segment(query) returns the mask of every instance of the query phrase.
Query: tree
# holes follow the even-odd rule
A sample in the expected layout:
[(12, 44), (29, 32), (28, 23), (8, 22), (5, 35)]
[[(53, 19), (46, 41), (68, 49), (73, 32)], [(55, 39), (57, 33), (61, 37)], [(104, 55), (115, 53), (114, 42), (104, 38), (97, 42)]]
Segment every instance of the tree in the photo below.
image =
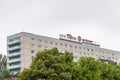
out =
[(18, 75), (17, 80), (120, 80), (120, 66), (113, 62), (106, 63), (102, 61), (96, 60), (94, 58), (86, 57), (81, 57), (77, 62), (73, 62), (73, 55), (71, 53), (67, 52), (63, 53), (65, 54), (60, 54), (60, 53), (55, 47), (54, 49), (46, 50), (37, 53), (35, 58), (33, 60), (31, 65), (29, 69), (25, 69)]
[(120, 80), (120, 65), (116, 65), (116, 63), (112, 62), (107, 63), (109, 64), (103, 63), (101, 63), (101, 68), (100, 66), (101, 74), (101, 80)]
[(120, 65), (116, 65), (114, 69), (115, 69), (112, 74), (114, 75), (114, 80), (120, 80)]
[(102, 61), (96, 60), (92, 58), (85, 57), (81, 57), (79, 60), (77, 65), (78, 69), (75, 71), (80, 71), (78, 73), (79, 77), (75, 76), (79, 79), (77, 80), (120, 80), (120, 65), (116, 65), (116, 63), (112, 62), (106, 63)]
[(11, 78), (12, 76), (12, 75), (9, 70), (5, 69), (1, 70), (0, 71), (0, 80), (5, 80), (7, 78)]
[(22, 73), (18, 76), (17, 80), (71, 80), (72, 76), (71, 69), (72, 71), (73, 58), (72, 54), (68, 52), (63, 53), (65, 54), (60, 54), (58, 50), (56, 49), (58, 48), (56, 48), (49, 50), (45, 50), (41, 52), (39, 52), (36, 54), (36, 58), (34, 58), (30, 67), (30, 69), (24, 69)]
[(0, 71), (2, 67), (2, 54), (0, 54)]
[(79, 78), (76, 80), (100, 80), (100, 75), (101, 73), (99, 69), (100, 66), (99, 65), (100, 62), (95, 60), (96, 59), (84, 57), (81, 57), (77, 63), (76, 65), (76, 69), (77, 67), (76, 71), (73, 71), (77, 73), (77, 76), (75, 77)]
[(5, 55), (3, 56), (1, 53), (0, 56), (0, 71), (2, 69), (6, 69), (7, 65), (7, 59)]
[(7, 70), (7, 59), (5, 55), (0, 54), (0, 80), (4, 80), (4, 79), (12, 77), (12, 76), (9, 70)]

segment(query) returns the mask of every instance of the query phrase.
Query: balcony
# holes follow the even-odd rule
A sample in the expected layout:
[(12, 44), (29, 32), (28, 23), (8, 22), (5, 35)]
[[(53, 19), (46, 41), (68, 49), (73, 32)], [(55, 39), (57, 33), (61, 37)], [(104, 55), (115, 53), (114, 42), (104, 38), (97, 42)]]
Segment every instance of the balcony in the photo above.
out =
[(16, 58), (18, 59), (8, 60), (8, 63), (12, 63), (19, 62), (22, 60), (20, 58)]
[(12, 67), (8, 67), (8, 68), (10, 71), (11, 72), (14, 74), (17, 74), (19, 71), (20, 73), (21, 67), (20, 65), (16, 65), (15, 67), (11, 66)]
[(8, 51), (12, 51), (17, 49), (21, 49), (21, 46), (16, 46), (14, 47), (8, 48)]
[(15, 52), (17, 53), (12, 53), (7, 55), (8, 57), (12, 57), (20, 55), (20, 52)]
[(8, 45), (17, 44), (15, 43), (20, 43), (21, 41), (22, 40), (18, 39), (10, 42), (8, 42)]
[(113, 61), (109, 58), (105, 57), (99, 57), (98, 59), (102, 61), (108, 62)]
[(8, 69), (12, 69), (21, 68), (21, 65), (19, 64), (17, 65), (12, 65), (8, 67)]

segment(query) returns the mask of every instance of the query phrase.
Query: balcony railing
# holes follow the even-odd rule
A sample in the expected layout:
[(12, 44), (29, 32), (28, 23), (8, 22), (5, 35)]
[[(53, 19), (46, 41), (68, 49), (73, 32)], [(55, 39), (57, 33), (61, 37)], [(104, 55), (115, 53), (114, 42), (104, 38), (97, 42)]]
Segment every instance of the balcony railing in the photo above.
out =
[(8, 57), (12, 57), (20, 55), (20, 52), (15, 52), (17, 53), (12, 53), (7, 55)]
[(22, 40), (18, 39), (10, 42), (8, 42), (8, 45), (11, 45), (16, 43), (20, 43), (21, 41)]
[(16, 46), (14, 47), (8, 48), (8, 51), (16, 50), (17, 49), (21, 49), (21, 46)]
[(17, 65), (12, 65), (8, 67), (8, 69), (12, 69), (21, 68), (21, 65), (19, 64)]
[(8, 60), (8, 63), (20, 62), (22, 60), (19, 58), (16, 59)]

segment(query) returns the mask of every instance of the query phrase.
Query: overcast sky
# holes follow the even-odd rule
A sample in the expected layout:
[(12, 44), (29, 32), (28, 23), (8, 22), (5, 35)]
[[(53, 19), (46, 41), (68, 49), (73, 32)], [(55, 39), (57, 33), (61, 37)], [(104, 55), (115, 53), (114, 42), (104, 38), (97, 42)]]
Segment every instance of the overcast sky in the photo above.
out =
[(69, 33), (73, 35), (74, 36), (80, 36), (83, 38), (85, 38), (96, 41), (100, 43), (101, 47), (114, 50), (120, 51), (120, 4), (120, 0), (0, 0), (0, 48), (0, 53), (5, 54), (7, 53), (7, 49), (6, 45), (7, 36), (24, 31), (24, 32), (28, 32), (32, 33), (51, 37), (58, 38), (60, 33), (65, 34)]

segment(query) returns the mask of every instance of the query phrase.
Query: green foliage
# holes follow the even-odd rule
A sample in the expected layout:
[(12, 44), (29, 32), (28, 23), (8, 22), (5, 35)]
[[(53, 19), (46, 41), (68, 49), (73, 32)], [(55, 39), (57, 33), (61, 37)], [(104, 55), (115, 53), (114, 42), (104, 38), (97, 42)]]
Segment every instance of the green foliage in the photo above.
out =
[(9, 70), (5, 69), (1, 70), (0, 71), (0, 80), (3, 80), (7, 78), (11, 78), (12, 76), (12, 75)]
[(80, 58), (80, 60), (78, 62), (79, 67), (80, 65), (81, 71), (81, 75), (80, 73), (81, 79), (86, 80), (100, 80), (100, 73), (99, 66), (100, 68), (99, 64), (99, 61), (95, 61), (93, 58), (89, 58), (84, 57)]
[(67, 52), (65, 52), (62, 56), (57, 49), (58, 48), (56, 48), (49, 50), (45, 50), (41, 52), (39, 52), (36, 54), (36, 58), (33, 61), (30, 67), (30, 69), (26, 69), (18, 76), (18, 80), (71, 80), (71, 73), (70, 69), (71, 71), (73, 60), (72, 62), (73, 58), (73, 57), (71, 53)]
[(7, 65), (7, 59), (5, 55), (3, 56), (1, 53), (0, 56), (0, 80), (5, 80), (3, 79), (10, 78), (12, 76), (9, 70), (6, 69)]
[(0, 56), (0, 71), (2, 69), (6, 69), (7, 65), (7, 59), (5, 55), (3, 56), (1, 53)]
[(120, 65), (116, 65), (116, 63), (112, 62), (106, 63), (102, 61), (96, 60), (92, 58), (85, 57), (81, 57), (77, 62), (73, 62), (73, 55), (71, 53), (67, 52), (63, 53), (65, 54), (60, 54), (56, 47), (53, 49), (49, 50), (45, 50), (36, 54), (36, 58), (33, 60), (31, 65), (29, 69), (24, 69), (23, 72), (18, 75), (17, 80), (120, 80)]
[[(77, 63), (77, 67), (79, 68), (75, 71), (79, 71), (79, 74), (77, 73), (79, 76), (79, 78), (76, 76), (78, 78), (78, 80), (120, 80), (120, 65), (116, 65), (116, 63), (112, 62), (106, 63), (98, 60), (92, 59), (94, 58), (81, 57)], [(73, 79), (73, 80), (77, 80), (77, 79)]]

